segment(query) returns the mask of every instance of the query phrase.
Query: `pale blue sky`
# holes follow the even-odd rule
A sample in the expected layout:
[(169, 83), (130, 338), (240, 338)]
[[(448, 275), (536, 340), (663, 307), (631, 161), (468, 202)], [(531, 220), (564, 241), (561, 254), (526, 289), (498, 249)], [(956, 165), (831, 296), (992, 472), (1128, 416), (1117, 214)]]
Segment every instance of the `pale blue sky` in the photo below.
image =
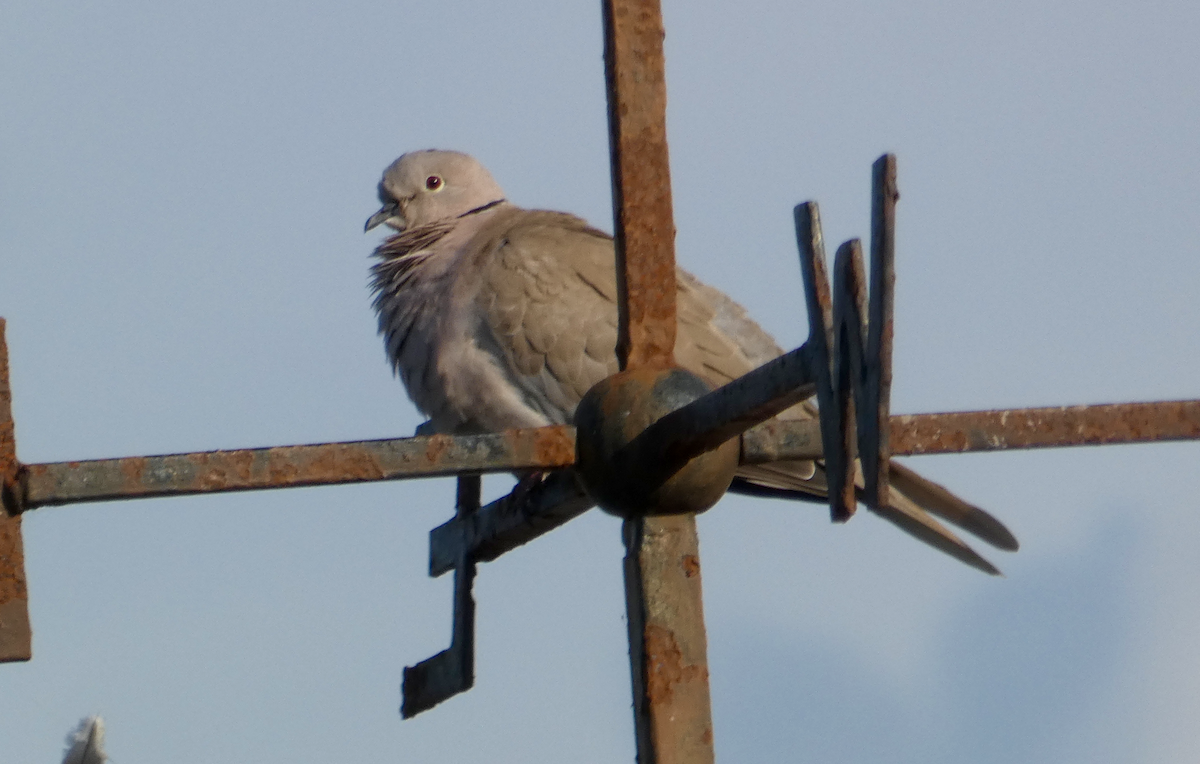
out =
[[(387, 367), (369, 306), (365, 270), (377, 236), (361, 234), (381, 169), (401, 152), (432, 146), (476, 153), (518, 204), (568, 210), (611, 229), (599, 3), (44, 2), (0, 8), (0, 312), (8, 322), (19, 458), (32, 462), (409, 435), (420, 419)], [(666, 4), (670, 139), (680, 262), (743, 303), (787, 346), (805, 333), (790, 207), (819, 199), (830, 244), (867, 232), (870, 163), (885, 150), (899, 154), (895, 412), (1200, 397), (1200, 141), (1200, 7), (1187, 3), (746, 2)], [(103, 713), (115, 762), (631, 762), (633, 753), (617, 520), (594, 512), (479, 571), (477, 688), (410, 722), (398, 718), (400, 670), (444, 648), (449, 635), (450, 581), (426, 578), (427, 532), (451, 514), (453, 481), (443, 480), (41, 509), (24, 520), (35, 660), (0, 667), (0, 761), (58, 762), (65, 733), (85, 714)], [(834, 528), (816, 506), (730, 497), (700, 520), (717, 757), (726, 762), (1156, 762), (1200, 759), (1199, 516), (1194, 484), (1200, 445), (1181, 444), (913, 459), (907, 462), (1003, 517), (1023, 543), (1021, 553), (991, 555), (1008, 577), (992, 580), (926, 548), (870, 515)]]

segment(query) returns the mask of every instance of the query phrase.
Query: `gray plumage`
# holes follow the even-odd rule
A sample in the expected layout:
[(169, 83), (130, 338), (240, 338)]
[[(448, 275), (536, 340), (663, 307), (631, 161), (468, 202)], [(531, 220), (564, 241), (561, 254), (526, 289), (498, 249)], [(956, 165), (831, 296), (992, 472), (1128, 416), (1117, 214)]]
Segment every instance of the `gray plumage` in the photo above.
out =
[[(571, 422), (576, 403), (592, 385), (616, 371), (617, 316), (614, 253), (611, 237), (567, 213), (523, 209), (510, 203), (489, 172), (467, 154), (429, 150), (405, 154), (386, 169), (378, 188), (382, 208), (367, 221), (367, 231), (383, 223), (399, 232), (378, 246), (372, 274), (374, 304), (390, 361), (419, 410), (429, 418), (432, 432), (463, 434)], [(731, 299), (680, 268), (678, 280), (676, 361), (714, 385), (725, 384), (782, 353), (782, 348)], [(898, 464), (892, 465), (892, 504), (878, 513), (920, 539), (983, 571), (999, 572), (928, 513), (935, 513), (998, 547), (1015, 551), (1017, 540), (996, 519)], [(734, 490), (824, 501), (826, 490), (821, 462), (804, 461), (742, 467)], [(779, 415), (786, 418), (815, 416), (815, 407), (808, 400)]]

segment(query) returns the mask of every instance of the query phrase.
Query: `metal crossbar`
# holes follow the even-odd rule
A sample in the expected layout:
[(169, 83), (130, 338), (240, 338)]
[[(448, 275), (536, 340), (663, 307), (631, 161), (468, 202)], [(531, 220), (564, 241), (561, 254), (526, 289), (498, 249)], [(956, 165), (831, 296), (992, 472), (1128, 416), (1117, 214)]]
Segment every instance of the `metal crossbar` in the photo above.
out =
[[(565, 425), (484, 435), (417, 437), (64, 462), (19, 464), (5, 485), (4, 505), (10, 515), (44, 507), (171, 496), (412, 479), (454, 475), (467, 470), (481, 475), (531, 469), (557, 470), (574, 465), (575, 427)], [(894, 457), (1008, 450), (1200, 440), (1200, 400), (1171, 401), (890, 415), (890, 452)], [(824, 455), (819, 421), (813, 420), (766, 421), (740, 433), (741, 465), (820, 458)], [(533, 489), (516, 504), (507, 496), (483, 508), (474, 524), (500, 510), (537, 517), (543, 503), (560, 503), (570, 492), (566, 484), (551, 482)], [(699, 404), (715, 407), (748, 379), (749, 375), (685, 409), (706, 417)], [(669, 443), (675, 442), (671, 435), (653, 427), (649, 432)], [(714, 428), (727, 426), (723, 417), (713, 414)], [(686, 440), (678, 447), (690, 453), (696, 443)], [(488, 531), (487, 536), (502, 536), (501, 530)], [(752, 374), (768, 371), (769, 363)]]

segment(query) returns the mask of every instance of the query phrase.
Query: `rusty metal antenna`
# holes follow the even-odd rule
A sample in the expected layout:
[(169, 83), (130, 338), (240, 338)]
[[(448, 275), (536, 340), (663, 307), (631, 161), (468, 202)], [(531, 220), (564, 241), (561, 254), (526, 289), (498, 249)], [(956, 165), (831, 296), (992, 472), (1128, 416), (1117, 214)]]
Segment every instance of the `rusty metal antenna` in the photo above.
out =
[[(42, 464), (21, 464), (16, 457), (4, 319), (0, 319), (0, 624), (0, 662), (30, 660), (31, 640), (21, 533), (21, 513), (41, 507), (86, 502), (423, 477), (459, 475), (455, 517), (430, 533), (430, 576), (455, 572), (453, 635), (450, 648), (404, 671), (402, 715), (411, 716), (473, 686), (474, 605), (470, 589), (478, 563), (490, 561), (598, 505), (623, 517), (624, 565), (638, 758), (640, 763), (711, 762), (713, 738), (695, 516), (723, 495), (737, 465), (810, 458), (825, 460), (831, 516), (837, 522), (851, 517), (858, 499), (875, 508), (887, 503), (889, 457), (972, 451), (1200, 439), (1200, 400), (897, 416), (890, 413), (894, 220), (897, 195), (895, 158), (887, 154), (874, 163), (869, 297), (860, 243), (855, 239), (839, 246), (829, 286), (817, 204), (797, 205), (795, 219), (810, 336), (802, 346), (714, 392), (674, 365), (675, 301), (674, 239), (666, 136), (662, 17), (658, 0), (603, 0), (620, 318), (620, 373), (596, 386), (580, 405), (575, 427), (559, 426), (475, 436), (435, 436)], [(544, 482), (480, 507), (480, 474), (532, 469), (554, 470)], [(776, 413), (815, 393), (820, 405), (820, 421), (769, 421)], [(854, 459), (861, 462), (866, 488), (855, 497)], [(606, 411), (621, 410), (623, 424)]]

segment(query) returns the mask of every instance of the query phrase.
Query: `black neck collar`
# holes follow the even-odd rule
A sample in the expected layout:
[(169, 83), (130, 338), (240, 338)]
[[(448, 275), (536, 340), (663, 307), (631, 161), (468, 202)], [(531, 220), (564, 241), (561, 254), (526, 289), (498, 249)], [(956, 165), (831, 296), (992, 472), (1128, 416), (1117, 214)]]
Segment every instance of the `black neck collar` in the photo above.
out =
[(502, 198), (490, 202), (481, 206), (468, 211), (458, 216), (460, 219), (471, 215), (485, 211), (505, 202), (507, 199)]

